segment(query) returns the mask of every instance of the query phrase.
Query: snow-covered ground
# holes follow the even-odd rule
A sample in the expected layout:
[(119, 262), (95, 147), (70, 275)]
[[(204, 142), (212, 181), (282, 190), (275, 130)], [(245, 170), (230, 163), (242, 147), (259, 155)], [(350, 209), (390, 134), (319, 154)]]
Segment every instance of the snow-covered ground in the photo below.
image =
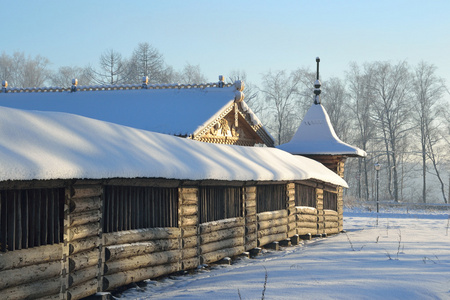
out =
[[(286, 247), (279, 251), (263, 250), (263, 254), (253, 259), (239, 259), (229, 266), (218, 265), (200, 269), (193, 274), (167, 277), (157, 281), (151, 280), (113, 296), (122, 299), (261, 299), (263, 291), (265, 299), (450, 299), (450, 235), (448, 211), (384, 212), (379, 215), (378, 222), (376, 213), (353, 210), (344, 212), (346, 233), (302, 242), (299, 246)], [(267, 279), (265, 292), (264, 287), (266, 270)]]

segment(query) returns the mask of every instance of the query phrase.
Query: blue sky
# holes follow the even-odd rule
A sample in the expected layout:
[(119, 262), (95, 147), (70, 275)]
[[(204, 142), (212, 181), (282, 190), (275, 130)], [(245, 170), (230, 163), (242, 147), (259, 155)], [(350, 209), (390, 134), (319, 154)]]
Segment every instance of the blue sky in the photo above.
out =
[(321, 56), (321, 75), (324, 79), (334, 76), (343, 78), (350, 62), (354, 61), (360, 64), (379, 60), (396, 62), (406, 59), (412, 66), (421, 60), (438, 65), (438, 74), (450, 82), (450, 15), (450, 1), (338, 1), (187, 1), (118, 1), (114, 0), (78, 1), (10, 1), (0, 0), (0, 26), (2, 33), (0, 52), (11, 54), (15, 51), (21, 51), (33, 56), (39, 54), (50, 59), (51, 67), (95, 65), (101, 53), (112, 48), (127, 58), (139, 42), (147, 42), (159, 50), (164, 56), (166, 63), (179, 70), (187, 63), (199, 65), (209, 81), (216, 81), (219, 74), (227, 75), (233, 70), (245, 70), (249, 81), (259, 84), (262, 74), (270, 70), (292, 70), (299, 67), (307, 66), (314, 70), (316, 56)]

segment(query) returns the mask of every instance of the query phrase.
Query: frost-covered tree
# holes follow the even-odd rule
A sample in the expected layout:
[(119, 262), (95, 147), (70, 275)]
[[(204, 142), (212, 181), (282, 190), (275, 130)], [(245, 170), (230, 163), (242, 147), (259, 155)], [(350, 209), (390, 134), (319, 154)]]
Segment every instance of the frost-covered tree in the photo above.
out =
[(35, 87), (44, 86), (50, 78), (51, 72), (48, 67), (50, 63), (48, 59), (39, 55), (34, 57), (28, 56), (27, 58), (23, 52), (16, 52), (11, 56), (4, 53), (0, 56), (0, 77), (8, 82), (10, 87)]
[(168, 76), (167, 71), (171, 73), (165, 65), (163, 55), (155, 48), (148, 43), (139, 43), (137, 47), (135, 48), (131, 57), (126, 63), (127, 73), (127, 78), (129, 82), (140, 83), (143, 77), (146, 76), (149, 78), (149, 83), (154, 84), (162, 83), (166, 83), (170, 76)]
[(413, 77), (414, 108), (412, 112), (414, 122), (419, 134), (420, 140), (420, 148), (422, 163), (422, 199), (425, 204), (427, 201), (427, 186), (426, 182), (427, 174), (427, 160), (431, 161), (437, 177), (440, 183), (443, 197), (445, 202), (447, 202), (446, 196), (445, 185), (442, 177), (439, 171), (437, 157), (435, 149), (440, 139), (440, 130), (437, 122), (440, 112), (442, 112), (440, 102), (442, 99), (445, 88), (443, 79), (437, 76), (435, 66), (421, 61), (414, 70)]
[(181, 83), (187, 84), (204, 83), (207, 81), (205, 76), (202, 74), (201, 70), (200, 65), (194, 65), (187, 63), (182, 70), (179, 75), (179, 79), (178, 82)]

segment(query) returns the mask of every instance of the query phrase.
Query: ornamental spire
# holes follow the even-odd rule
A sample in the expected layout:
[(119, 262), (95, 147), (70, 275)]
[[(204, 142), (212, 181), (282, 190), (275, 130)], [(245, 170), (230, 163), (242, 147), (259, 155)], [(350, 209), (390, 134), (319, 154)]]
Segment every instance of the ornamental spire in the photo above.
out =
[(319, 68), (320, 58), (318, 57), (316, 58), (317, 66), (317, 75), (316, 80), (314, 84), (314, 95), (315, 93), (314, 100), (314, 104), (316, 104), (316, 105), (321, 103), (320, 98), (321, 88), (320, 90), (321, 84), (321, 83), (319, 79)]

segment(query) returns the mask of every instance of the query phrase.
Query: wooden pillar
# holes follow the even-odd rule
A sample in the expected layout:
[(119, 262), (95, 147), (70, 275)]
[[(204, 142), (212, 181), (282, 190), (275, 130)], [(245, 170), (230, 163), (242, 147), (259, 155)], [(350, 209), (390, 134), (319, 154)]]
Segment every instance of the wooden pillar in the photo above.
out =
[(343, 231), (343, 188), (341, 187), (337, 187), (337, 207), (338, 219), (339, 227), (338, 225), (339, 231), (339, 232)]
[(317, 234), (319, 235), (324, 233), (324, 224), (323, 205), (323, 189), (321, 188), (316, 188), (316, 202), (317, 216), (318, 214), (317, 221), (318, 219), (317, 226)]
[(244, 207), (245, 229), (245, 239), (244, 243), (245, 247), (245, 251), (248, 251), (257, 247), (257, 220), (256, 211), (257, 213), (256, 204), (256, 186), (247, 186), (243, 188), (244, 190), (243, 197), (244, 195)]
[(79, 299), (94, 294), (102, 289), (104, 259), (104, 255), (102, 249), (102, 203), (103, 187), (100, 182), (90, 181), (78, 181), (66, 189), (66, 195), (64, 213), (64, 240), (62, 264), (62, 286), (61, 290), (63, 299)]
[(293, 237), (296, 233), (296, 219), (295, 198), (295, 183), (288, 183), (286, 187), (287, 199), (286, 208), (288, 212), (287, 236), (289, 238)]
[(181, 230), (181, 237), (180, 248), (181, 252), (180, 265), (181, 270), (191, 269), (197, 267), (200, 263), (200, 252), (199, 216), (198, 212), (199, 206), (199, 201), (198, 188), (194, 187), (182, 187), (178, 189), (179, 199), (179, 227)]

